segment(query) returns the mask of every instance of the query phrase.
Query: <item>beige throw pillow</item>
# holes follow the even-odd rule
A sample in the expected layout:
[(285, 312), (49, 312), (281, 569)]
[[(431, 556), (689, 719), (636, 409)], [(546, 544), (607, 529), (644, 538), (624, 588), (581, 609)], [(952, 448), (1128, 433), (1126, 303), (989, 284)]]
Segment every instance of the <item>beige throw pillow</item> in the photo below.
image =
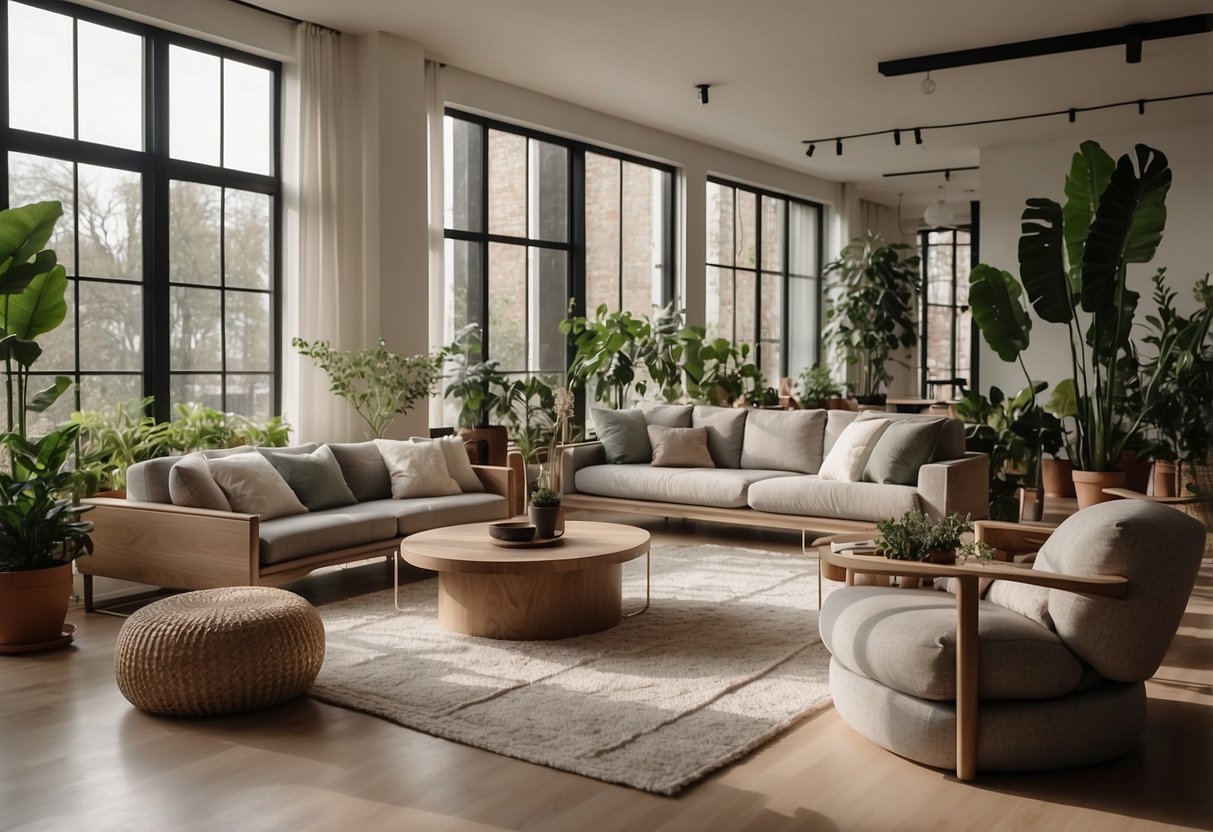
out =
[(461, 493), (459, 484), (453, 479), (448, 471), (445, 454), (440, 444), (435, 442), (415, 443), (407, 441), (376, 439), (375, 443), (379, 449), (391, 478), (392, 498), (399, 499), (456, 495)]
[(463, 493), (483, 492), (485, 487), (473, 469), (466, 447), (462, 438), (456, 434), (433, 439), (422, 437), (411, 437), (410, 441), (417, 444), (433, 442), (439, 445), (443, 452), (449, 474), (456, 482)]
[(259, 515), (263, 521), (308, 511), (268, 459), (254, 451), (206, 461), (213, 478), (229, 501), (234, 512)]
[(822, 463), (819, 473), (820, 479), (850, 482), (860, 482), (866, 464), (873, 448), (889, 425), (889, 420), (856, 420), (845, 428)]
[(194, 452), (181, 457), (170, 469), (168, 479), (169, 494), (173, 504), (178, 506), (228, 511), (233, 510), (230, 502), (211, 474), (206, 457), (202, 452)]
[(653, 451), (652, 465), (660, 467), (677, 467), (716, 468), (708, 447), (708, 432), (706, 427), (690, 428), (679, 428), (648, 425), (647, 432)]

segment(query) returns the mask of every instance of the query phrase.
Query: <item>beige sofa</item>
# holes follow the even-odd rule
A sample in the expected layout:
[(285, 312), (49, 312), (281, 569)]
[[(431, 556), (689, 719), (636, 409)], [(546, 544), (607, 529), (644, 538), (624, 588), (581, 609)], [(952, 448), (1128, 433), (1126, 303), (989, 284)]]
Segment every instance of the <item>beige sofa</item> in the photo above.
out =
[[(444, 496), (393, 499), (389, 471), (374, 442), (329, 445), (356, 502), (350, 505), (263, 520), (258, 515), (173, 505), (169, 485), (170, 472), (181, 457), (167, 457), (138, 464), (129, 468), (127, 499), (91, 498), (94, 552), (75, 561), (83, 577), (85, 608), (93, 611), (93, 577), (98, 576), (169, 588), (190, 590), (224, 586), (276, 585), (303, 576), (318, 568), (383, 555), (392, 556), (404, 536), (435, 527), (508, 518), (510, 514), (510, 469), (503, 467), (471, 466), (485, 490)], [(318, 447), (313, 444), (287, 449), (256, 449), (263, 452), (309, 453)]]
[(909, 414), (863, 413), (838, 410), (788, 411), (646, 404), (641, 406), (650, 425), (707, 427), (715, 468), (669, 468), (645, 463), (609, 464), (601, 441), (565, 447), (561, 463), (561, 486), (565, 508), (621, 512), (830, 533), (867, 530), (879, 521), (916, 508), (936, 517), (955, 512), (978, 520), (988, 517), (988, 456), (965, 452), (963, 425), (957, 420), (945, 419), (929, 461), (919, 468), (915, 485), (827, 480), (816, 476), (822, 462), (846, 427), (857, 419), (881, 418), (890, 420), (938, 418)]

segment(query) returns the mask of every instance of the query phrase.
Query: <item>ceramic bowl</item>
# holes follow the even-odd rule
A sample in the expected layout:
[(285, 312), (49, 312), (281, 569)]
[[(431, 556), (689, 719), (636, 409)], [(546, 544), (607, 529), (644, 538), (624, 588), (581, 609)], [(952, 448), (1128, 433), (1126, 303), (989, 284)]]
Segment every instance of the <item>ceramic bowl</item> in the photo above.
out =
[(494, 523), (489, 525), (489, 535), (496, 539), (516, 542), (529, 541), (534, 538), (536, 530), (535, 526), (527, 522), (514, 522)]

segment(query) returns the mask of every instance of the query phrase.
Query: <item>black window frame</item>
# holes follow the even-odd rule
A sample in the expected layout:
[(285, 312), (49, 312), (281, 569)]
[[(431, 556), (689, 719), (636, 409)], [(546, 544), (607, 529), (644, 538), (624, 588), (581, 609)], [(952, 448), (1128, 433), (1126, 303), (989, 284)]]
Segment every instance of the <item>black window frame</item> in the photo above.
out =
[[(138, 173), (142, 179), (142, 273), (139, 281), (119, 281), (143, 287), (142, 378), (143, 396), (154, 396), (151, 414), (160, 421), (171, 418), (173, 375), (217, 375), (223, 380), (220, 409), (227, 411), (227, 376), (232, 375), (264, 375), (270, 378), (271, 413), (281, 413), (282, 319), (282, 65), (278, 61), (62, 0), (16, 0), (23, 4), (139, 36), (143, 39), (143, 150), (135, 150), (18, 129), (9, 125), (9, 91), (7, 82), (0, 84), (0, 181), (5, 186), (1, 201), (8, 206), (9, 153), (20, 153)], [(220, 292), (221, 369), (214, 371), (174, 370), (171, 366), (171, 295), (174, 284), (169, 268), (169, 194), (172, 181), (184, 181), (267, 195), (271, 198), (270, 287), (266, 290), (227, 287), (223, 213), (220, 217), (220, 284), (204, 287)], [(272, 77), (271, 146), (271, 173), (267, 175), (223, 168), (223, 70), (220, 62), (220, 167), (171, 158), (169, 144), (169, 49), (174, 45), (271, 71)], [(271, 366), (268, 371), (227, 370), (226, 305), (229, 292), (260, 293), (270, 295)], [(75, 368), (70, 373), (35, 371), (34, 376), (69, 375), (75, 383), (73, 392), (79, 409), (79, 382), (83, 376), (132, 375), (131, 371), (80, 371), (79, 293), (70, 312), (75, 324)], [(0, 65), (8, 67), (8, 1), (0, 0)], [(73, 119), (78, 119), (78, 83), (73, 72)], [(74, 268), (71, 281), (116, 282), (83, 276)]]
[[(919, 362), (920, 394), (923, 398), (939, 398), (941, 390), (951, 387), (952, 397), (963, 396), (966, 391), (977, 389), (978, 357), (977, 325), (970, 316), (968, 332), (971, 368), (968, 377), (955, 376), (958, 350), (958, 320), (963, 313), (969, 311), (969, 304), (956, 304), (958, 281), (968, 281), (969, 274), (958, 272), (956, 250), (958, 246), (957, 231), (970, 235), (966, 244), (969, 248), (970, 270), (977, 261), (977, 238), (974, 225), (962, 224), (957, 226), (921, 228), (918, 233), (918, 252), (920, 256), (922, 285), (920, 309), (920, 344), (921, 358)], [(929, 309), (933, 307), (952, 310), (950, 317), (950, 334), (952, 378), (928, 379), (928, 348), (930, 329)], [(929, 249), (950, 246), (952, 251), (952, 276), (950, 292), (951, 304), (930, 302), (928, 285)], [(950, 244), (931, 244), (930, 234), (952, 231), (952, 239)]]

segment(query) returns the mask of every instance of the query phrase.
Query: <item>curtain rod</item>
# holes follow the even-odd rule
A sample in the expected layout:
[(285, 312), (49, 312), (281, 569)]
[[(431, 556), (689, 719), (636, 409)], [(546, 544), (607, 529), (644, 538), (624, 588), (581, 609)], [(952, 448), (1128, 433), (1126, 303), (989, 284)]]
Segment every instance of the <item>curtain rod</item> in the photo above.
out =
[(260, 6), (246, 0), (228, 0), (232, 3), (255, 11), (274, 16), (293, 23), (297, 25), (305, 23), (340, 34), (340, 31), (311, 21), (305, 20), (271, 9)]

